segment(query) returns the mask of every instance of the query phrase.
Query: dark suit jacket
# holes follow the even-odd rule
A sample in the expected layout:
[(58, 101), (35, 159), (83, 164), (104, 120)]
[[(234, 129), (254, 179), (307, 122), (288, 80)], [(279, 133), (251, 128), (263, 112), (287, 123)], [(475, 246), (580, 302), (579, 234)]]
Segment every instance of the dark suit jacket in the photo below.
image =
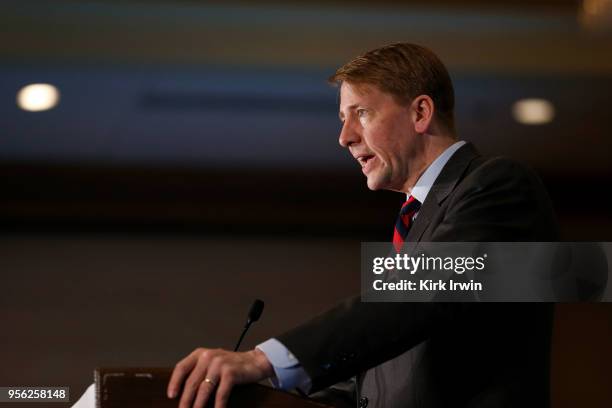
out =
[[(549, 347), (553, 306), (546, 304), (460, 303), (361, 303), (359, 296), (347, 300), (325, 313), (277, 338), (296, 356), (312, 379), (313, 392), (368, 370), (366, 374), (360, 376), (360, 393), (369, 399), (369, 407), (548, 407), (549, 381)], [(471, 144), (465, 144), (452, 156), (433, 185), (408, 235), (407, 240), (428, 242), (479, 241), (556, 241), (558, 237), (552, 206), (543, 186), (535, 174), (521, 165), (508, 159), (482, 157)]]

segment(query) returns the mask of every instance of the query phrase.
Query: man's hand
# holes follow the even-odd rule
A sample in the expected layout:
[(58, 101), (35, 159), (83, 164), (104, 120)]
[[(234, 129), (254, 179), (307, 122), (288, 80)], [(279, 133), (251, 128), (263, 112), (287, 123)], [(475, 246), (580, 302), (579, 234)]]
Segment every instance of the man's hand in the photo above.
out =
[(216, 388), (215, 408), (225, 408), (232, 388), (235, 384), (252, 383), (274, 376), (274, 369), (263, 352), (257, 349), (245, 352), (232, 352), (220, 349), (214, 349), (198, 348), (185, 358), (176, 364), (169, 383), (167, 393), (169, 398), (176, 398), (183, 382), (184, 382), (179, 408), (203, 408)]

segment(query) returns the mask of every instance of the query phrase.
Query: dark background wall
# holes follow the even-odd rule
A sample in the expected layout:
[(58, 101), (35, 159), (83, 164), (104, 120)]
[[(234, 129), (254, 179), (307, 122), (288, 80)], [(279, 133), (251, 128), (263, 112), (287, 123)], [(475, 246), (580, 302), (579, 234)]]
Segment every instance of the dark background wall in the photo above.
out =
[(249, 307), (255, 298), (262, 298), (267, 304), (261, 321), (254, 325), (244, 341), (243, 349), (247, 349), (323, 310), (341, 298), (357, 292), (360, 284), (353, 271), (359, 271), (359, 242), (346, 239), (284, 239), (275, 237), (213, 236), (204, 237), (164, 236), (71, 235), (10, 237), (0, 239), (0, 268), (7, 273), (0, 291), (1, 319), (4, 327), (0, 340), (3, 367), (0, 381), (5, 385), (69, 385), (75, 400), (93, 380), (93, 368), (101, 366), (171, 366), (198, 346), (233, 348), (242, 329)]
[[(361, 1), (265, 3), (152, 1), (4, 1), (0, 7), (0, 240), (0, 362), (0, 385), (70, 385), (74, 401), (92, 379), (93, 367), (105, 365), (172, 365), (196, 346), (233, 347), (251, 301), (258, 296), (268, 303), (263, 318), (246, 338), (245, 348), (285, 330), (358, 290), (358, 258), (360, 241), (388, 240), (402, 195), (368, 191), (357, 165), (338, 145), (336, 91), (324, 81), (339, 65), (368, 48), (395, 41), (411, 41), (431, 47), (447, 65), (456, 86), (459, 137), (474, 142), (484, 154), (511, 156), (536, 168), (551, 194), (565, 240), (610, 241), (611, 129), (607, 102), (612, 89), (612, 60), (609, 15), (593, 16), (586, 3), (573, 1), (433, 1), (425, 8), (417, 2), (382, 1), (373, 6)], [(36, 113), (19, 110), (14, 99), (22, 85), (46, 81), (59, 87), (62, 99), (55, 109)], [(512, 103), (527, 97), (546, 98), (557, 110), (553, 122), (537, 126), (520, 125), (512, 118)], [(606, 313), (588, 313), (597, 325), (610, 316), (608, 304)], [(602, 357), (599, 368), (612, 365)]]

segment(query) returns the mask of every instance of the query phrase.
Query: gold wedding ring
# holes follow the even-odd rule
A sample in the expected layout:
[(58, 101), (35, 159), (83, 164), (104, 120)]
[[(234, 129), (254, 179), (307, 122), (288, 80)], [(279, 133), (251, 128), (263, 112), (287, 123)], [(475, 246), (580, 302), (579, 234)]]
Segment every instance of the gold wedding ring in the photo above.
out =
[(205, 378), (204, 381), (205, 382), (211, 384), (212, 387), (216, 387), (216, 385), (215, 381), (214, 381), (209, 378)]

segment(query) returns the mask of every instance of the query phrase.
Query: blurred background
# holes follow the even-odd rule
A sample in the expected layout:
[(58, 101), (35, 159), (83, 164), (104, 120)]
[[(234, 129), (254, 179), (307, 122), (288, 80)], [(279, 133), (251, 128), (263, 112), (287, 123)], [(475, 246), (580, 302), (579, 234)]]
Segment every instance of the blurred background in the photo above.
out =
[[(358, 290), (359, 242), (389, 239), (402, 195), (368, 191), (358, 164), (338, 144), (337, 91), (325, 82), (336, 68), (362, 52), (391, 42), (406, 41), (429, 46), (446, 63), (456, 88), (456, 120), (460, 138), (473, 142), (484, 154), (509, 156), (529, 164), (539, 173), (552, 197), (565, 240), (611, 241), (612, 127), (609, 110), (612, 90), (612, 2), (605, 0), (561, 0), (363, 1), (357, 0), (311, 1), (209, 2), (192, 0), (22, 1), (4, 0), (0, 3), (0, 322), (0, 385), (70, 385), (73, 402), (92, 380), (93, 367), (114, 365), (171, 366), (197, 346), (233, 348), (252, 300), (258, 296), (268, 303), (261, 322), (254, 326), (244, 342), (244, 349), (291, 327)], [(609, 320), (609, 305), (594, 305), (587, 314)]]

